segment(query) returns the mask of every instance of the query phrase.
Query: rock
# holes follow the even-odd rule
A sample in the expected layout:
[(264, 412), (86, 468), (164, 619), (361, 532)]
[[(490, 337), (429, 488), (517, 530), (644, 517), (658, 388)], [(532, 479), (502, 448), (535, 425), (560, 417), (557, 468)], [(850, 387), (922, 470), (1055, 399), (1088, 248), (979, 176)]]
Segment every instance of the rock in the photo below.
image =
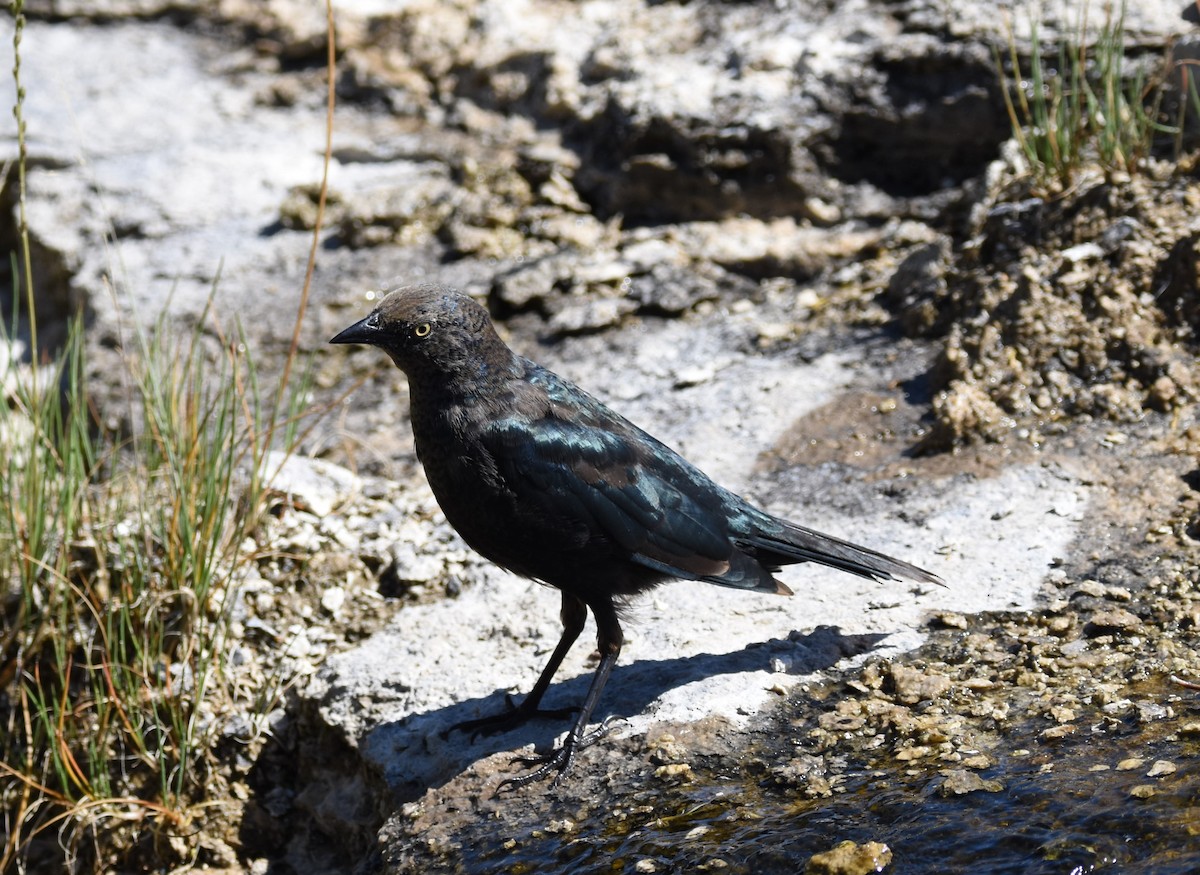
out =
[(658, 779), (675, 783), (689, 783), (695, 780), (695, 776), (690, 765), (686, 763), (670, 763), (656, 768), (653, 775)]
[(860, 845), (852, 841), (844, 841), (828, 851), (815, 854), (807, 863), (805, 871), (809, 875), (868, 875), (868, 873), (883, 871), (892, 862), (892, 853), (886, 844), (878, 842), (867, 842)]
[(563, 303), (549, 320), (549, 327), (558, 334), (569, 335), (594, 332), (617, 325), (625, 315), (632, 313), (636, 305), (625, 297), (598, 298), (588, 297)]
[(342, 587), (332, 586), (325, 589), (322, 594), (320, 601), (322, 608), (331, 614), (335, 615), (339, 612), (346, 600), (346, 592)]
[(389, 546), (387, 553), (388, 562), (380, 572), (380, 584), (388, 591), (383, 594), (393, 596), (416, 584), (425, 584), (441, 580), (446, 573), (447, 565), (446, 558), (434, 552), (429, 544), (415, 544), (408, 540), (401, 538)]
[(963, 769), (957, 769), (947, 772), (945, 778), (938, 788), (938, 793), (944, 797), (959, 796), (975, 792), (1000, 792), (1004, 790), (1004, 786), (1000, 781), (983, 778), (976, 773)]
[(937, 416), (938, 428), (931, 431), (925, 445), (930, 449), (944, 449), (970, 439), (982, 438), (986, 440), (999, 441), (1015, 426), (1014, 420), (979, 386), (967, 381), (953, 381), (933, 398), (933, 407)]
[(1156, 760), (1147, 773), (1147, 777), (1160, 777), (1173, 774), (1177, 771), (1177, 767), (1174, 763), (1164, 760)]
[(1107, 592), (1107, 588), (1099, 582), (1094, 580), (1085, 580), (1076, 587), (1076, 592), (1096, 598), (1103, 598)]
[(681, 314), (697, 307), (701, 302), (718, 300), (724, 296), (740, 297), (749, 294), (753, 285), (744, 279), (717, 269), (698, 270), (692, 266), (676, 266), (666, 262), (648, 267), (645, 272), (632, 277), (628, 289), (629, 298), (638, 303), (641, 312), (657, 315)]
[(969, 621), (964, 615), (954, 612), (939, 612), (932, 618), (931, 622), (936, 624), (943, 628), (964, 629), (968, 629)]
[(564, 818), (550, 821), (546, 826), (546, 832), (553, 835), (566, 835), (577, 831), (578, 826), (575, 822), (568, 818)]
[(680, 225), (673, 235), (693, 258), (708, 260), (737, 273), (754, 277), (782, 276), (800, 280), (812, 278), (829, 265), (858, 256), (865, 250), (878, 245), (881, 236), (878, 232), (861, 230), (853, 225), (830, 229), (816, 228), (798, 223), (794, 218), (782, 218), (766, 221), (738, 216), (715, 222), (697, 222)]
[(951, 679), (941, 674), (930, 673), (898, 664), (894, 664), (889, 667), (887, 676), (898, 700), (908, 704), (914, 704), (923, 700), (934, 699), (944, 694), (951, 686)]
[(1174, 709), (1169, 706), (1159, 702), (1149, 701), (1139, 701), (1134, 704), (1137, 711), (1138, 720), (1143, 723), (1159, 720), (1169, 719), (1175, 716)]
[(1040, 738), (1047, 740), (1056, 740), (1072, 736), (1078, 731), (1074, 725), (1064, 724), (1044, 729), (1039, 735)]
[(1088, 623), (1084, 627), (1084, 633), (1093, 636), (1108, 634), (1128, 634), (1137, 630), (1142, 625), (1142, 621), (1133, 613), (1123, 608), (1112, 608), (1095, 612)]
[(797, 757), (773, 770), (772, 777), (779, 783), (786, 786), (804, 787), (811, 785), (813, 781), (819, 779), (824, 780), (825, 764), (821, 758), (809, 755)]
[(319, 517), (327, 516), (337, 507), (362, 488), (360, 477), (346, 469), (326, 461), (272, 451), (266, 456), (265, 465), (270, 488), (282, 494), (299, 509), (308, 511)]
[(664, 765), (683, 762), (690, 756), (687, 748), (681, 744), (671, 734), (664, 734), (653, 743), (649, 757), (650, 761), (656, 765)]
[(831, 731), (852, 731), (860, 728), (866, 724), (866, 717), (864, 710), (856, 700), (844, 700), (839, 702), (834, 711), (824, 713), (819, 717), (818, 722), (821, 727)]
[(1082, 261), (1093, 260), (1103, 257), (1105, 253), (1105, 249), (1093, 242), (1089, 242), (1078, 244), (1062, 251), (1061, 255), (1064, 260), (1072, 263)]
[(947, 294), (945, 277), (951, 242), (947, 239), (919, 245), (904, 257), (891, 276), (885, 293), (887, 302), (893, 311), (898, 312), (904, 328), (911, 336), (924, 336), (944, 331), (947, 326), (947, 313), (938, 305)]
[(984, 769), (989, 768), (995, 765), (995, 761), (992, 757), (982, 754), (975, 754), (964, 758), (961, 762), (962, 767), (973, 769)]
[(1087, 640), (1081, 638), (1070, 641), (1063, 644), (1060, 649), (1060, 653), (1065, 657), (1073, 659), (1082, 656), (1088, 652), (1091, 645)]
[[(299, 797), (318, 832), (374, 848), (377, 814), (410, 800), (397, 816), (439, 826), (438, 836), (394, 834), (388, 854), (415, 855), (408, 872), (436, 871), (432, 859), (480, 836), (558, 834), (563, 813), (706, 779), (695, 739), (659, 745), (629, 773), (614, 770), (663, 721), (741, 752), (762, 740), (760, 716), (777, 719), (780, 696), (870, 659), (854, 696), (793, 715), (814, 744), (797, 757), (789, 727), (783, 765), (767, 763), (765, 775), (812, 798), (840, 793), (839, 740), (871, 738), (915, 772), (995, 762), (972, 748), (961, 721), (1002, 737), (1029, 712), (1067, 720), (1041, 737), (1107, 721), (1162, 720), (1170, 712), (1122, 698), (1124, 683), (1051, 710), (1054, 685), (1146, 665), (1134, 640), (1149, 627), (1129, 611), (1091, 613), (1086, 640), (1016, 636), (1005, 624), (1036, 608), (1050, 566), (1060, 582), (1140, 568), (1120, 533), (1154, 513), (1108, 489), (1154, 422), (1115, 426), (1077, 470), (985, 452), (927, 459), (909, 451), (924, 425), (836, 420), (852, 436), (827, 441), (819, 431), (863, 389), (900, 398), (932, 388), (938, 424), (924, 448), (961, 442), (1049, 432), (1074, 416), (1176, 408), (1193, 397), (1187, 356), (1168, 355), (1196, 324), (1196, 234), (1181, 222), (1085, 214), (1046, 261), (1023, 261), (1050, 226), (1055, 198), (979, 201), (980, 221), (966, 218), (978, 185), (1011, 183), (999, 173), (974, 181), (1007, 135), (988, 48), (1004, 35), (992, 5), (913, 2), (850, 4), (543, 2), (417, 0), (342, 4), (334, 190), (301, 350), (321, 350), (313, 408), (363, 384), (306, 437), (305, 449), (351, 460), (371, 474), (370, 503), (345, 510), (363, 482), (301, 459), (280, 481), (299, 509), (279, 521), (277, 550), (326, 556), (274, 574), (235, 607), (249, 640), (271, 640), (313, 679), (288, 704), (310, 738), (331, 737), (353, 767)], [(507, 690), (527, 691), (557, 638), (557, 596), (474, 559), (433, 508), (406, 430), (404, 382), (377, 356), (324, 349), (325, 340), (369, 305), (360, 290), (433, 275), (485, 297), (514, 343), (612, 400), (727, 483), (785, 515), (936, 567), (952, 585), (932, 593), (796, 567), (783, 572), (803, 596), (782, 600), (679, 582), (638, 603), (608, 697), (614, 736), (586, 750), (568, 782), (502, 810), (488, 801), (514, 750), (553, 744), (554, 724), (473, 743), (438, 736), (449, 723), (502, 707)], [(154, 316), (170, 302), (168, 330), (191, 331), (216, 286), (216, 313), (239, 316), (268, 378), (286, 345), (313, 224), (324, 120), (313, 65), (324, 32), (319, 9), (291, 0), (221, 2), (213, 29), (206, 4), (150, 0), (35, 2), (24, 58), (34, 150), (29, 203), (47, 314), (86, 307), (94, 353), (113, 354), (133, 316)], [(928, 617), (939, 615), (955, 641), (934, 670), (888, 662), (935, 634)], [(1102, 599), (1128, 604), (1132, 592), (1096, 583), (1047, 628), (1066, 637)], [(581, 640), (546, 698), (576, 704), (586, 690), (589, 647)], [(335, 619), (357, 610), (385, 619), (400, 596), (409, 601), (384, 630), (343, 643)], [(1137, 290), (1088, 282), (1088, 269), (1129, 259), (1145, 275)], [(886, 286), (886, 304), (920, 343), (857, 334), (889, 319), (872, 296)], [(1130, 34), (1161, 46), (1154, 4), (1131, 4)], [(995, 792), (990, 781), (950, 771), (939, 792)], [(1155, 660), (1194, 677), (1178, 642), (1162, 637)], [(365, 608), (354, 599), (365, 569), (382, 577)], [(1057, 306), (1087, 300), (1103, 331)], [(1172, 502), (1181, 482), (1171, 459), (1158, 460)], [(1086, 377), (1125, 369), (1128, 384), (1083, 385)], [(296, 747), (290, 766), (322, 760), (323, 748)], [(274, 615), (304, 586), (309, 592), (295, 615)], [(945, 351), (927, 378), (925, 363), (946, 330)], [(221, 350), (211, 317), (199, 328), (207, 346)], [(1181, 541), (1196, 517), (1190, 519), (1160, 532)], [(1119, 190), (1080, 186), (1097, 201)]]

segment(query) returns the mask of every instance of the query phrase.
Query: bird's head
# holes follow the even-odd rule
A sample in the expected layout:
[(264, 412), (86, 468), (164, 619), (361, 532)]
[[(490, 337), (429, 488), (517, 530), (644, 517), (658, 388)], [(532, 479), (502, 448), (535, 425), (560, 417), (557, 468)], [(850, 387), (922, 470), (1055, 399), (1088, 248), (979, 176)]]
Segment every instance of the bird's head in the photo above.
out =
[(337, 334), (329, 342), (335, 344), (357, 343), (375, 346), (387, 353), (398, 367), (412, 379), (427, 374), (436, 374), (439, 380), (476, 379), (490, 367), (504, 365), (511, 357), (511, 353), (496, 334), (487, 311), (480, 304), (459, 291), (434, 283), (397, 288), (388, 293), (368, 316)]

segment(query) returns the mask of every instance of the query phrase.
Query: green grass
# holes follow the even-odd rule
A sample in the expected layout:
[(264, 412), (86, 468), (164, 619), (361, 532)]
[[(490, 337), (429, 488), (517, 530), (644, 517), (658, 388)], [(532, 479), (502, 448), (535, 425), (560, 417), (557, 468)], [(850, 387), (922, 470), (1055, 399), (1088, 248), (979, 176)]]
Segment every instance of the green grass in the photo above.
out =
[[(199, 327), (180, 350), (166, 325), (138, 336), (136, 353), (125, 360), (141, 427), (120, 441), (99, 431), (88, 406), (82, 326), (76, 321), (56, 361), (19, 372), (9, 363), (1, 376), (15, 390), (0, 414), (0, 473), (12, 500), (0, 509), (0, 566), (10, 587), (0, 620), (0, 688), (7, 698), (0, 744), (0, 804), (6, 817), (6, 860), (16, 859), (27, 839), (48, 828), (71, 854), (84, 838), (135, 818), (166, 834), (186, 834), (194, 814), (205, 802), (205, 775), (222, 719), (247, 705), (234, 700), (225, 660), (229, 615), (240, 573), (254, 553), (252, 536), (265, 506), (264, 462), (269, 404), (260, 398), (251, 361), (234, 342), (215, 352), (205, 349)], [(294, 423), (306, 381), (298, 380), (286, 418)]]
[[(1130, 75), (1126, 59), (1124, 2), (1115, 14), (1111, 5), (1105, 6), (1104, 21), (1091, 38), (1085, 7), (1073, 38), (1061, 42), (1053, 52), (1055, 64), (1047, 66), (1047, 47), (1043, 44), (1036, 19), (1030, 23), (1030, 56), (1028, 69), (1024, 71), (1011, 30), (1008, 45), (1009, 78), (997, 49), (995, 59), (1014, 136), (1037, 183), (1047, 191), (1070, 189), (1084, 167), (1098, 166), (1107, 173), (1138, 173), (1161, 140), (1172, 140), (1177, 159), (1184, 149), (1188, 116), (1200, 117), (1200, 100), (1190, 62), (1171, 63), (1168, 56), (1150, 74), (1140, 65)], [(1178, 109), (1171, 120), (1162, 111), (1171, 77), (1179, 77)]]
[[(292, 374), (309, 281), (298, 299), (296, 331), (277, 386), (264, 393), (241, 331), (220, 325), (207, 309), (183, 343), (164, 315), (154, 326), (138, 326), (122, 352), (120, 373), (105, 376), (126, 387), (129, 426), (117, 435), (102, 428), (88, 395), (89, 372), (82, 320), (72, 322), (64, 347), (54, 352), (39, 348), (28, 230), (25, 225), (25, 133), (20, 56), (24, 20), (19, 0), (11, 4), (15, 22), (13, 77), (16, 87), (19, 251), (13, 255), (14, 301), (24, 300), (25, 364), (0, 356), (0, 481), (6, 500), (0, 503), (0, 873), (22, 871), (33, 855), (59, 855), (53, 869), (127, 867), (171, 868), (188, 863), (206, 812), (219, 802), (211, 796), (216, 741), (229, 718), (270, 708), (270, 692), (239, 689), (228, 664), (230, 616), (241, 577), (256, 555), (254, 536), (268, 505), (266, 452), (296, 446), (310, 374)], [(0, 351), (19, 346), (17, 304), (10, 315), (0, 315)], [(140, 863), (112, 856), (137, 845)]]

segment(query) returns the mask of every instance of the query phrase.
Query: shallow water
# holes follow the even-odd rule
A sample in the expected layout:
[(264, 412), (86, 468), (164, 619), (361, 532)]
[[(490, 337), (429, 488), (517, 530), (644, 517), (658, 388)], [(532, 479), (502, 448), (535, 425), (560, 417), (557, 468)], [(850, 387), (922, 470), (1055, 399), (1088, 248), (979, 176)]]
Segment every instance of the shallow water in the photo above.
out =
[[(1143, 724), (1132, 722), (1107, 731), (1051, 742), (1039, 741), (1044, 722), (1018, 728), (1008, 739), (1018, 743), (979, 777), (1001, 782), (1003, 790), (944, 796), (938, 791), (945, 779), (934, 767), (910, 768), (905, 763), (845, 773), (841, 791), (826, 799), (809, 800), (762, 780), (763, 760), (772, 760), (770, 749), (742, 775), (704, 776), (664, 798), (647, 794), (604, 820), (593, 819), (555, 837), (553, 824), (525, 841), (487, 848), (463, 869), (470, 872), (650, 872), (801, 873), (811, 856), (847, 840), (884, 842), (895, 855), (887, 873), (1084, 873), (1091, 872), (1200, 873), (1200, 775), (1194, 767), (1200, 739), (1177, 731), (1200, 712), (1200, 699), (1179, 695), (1162, 682), (1162, 702), (1170, 696), (1176, 717)], [(1159, 759), (1175, 764), (1176, 772), (1153, 778), (1146, 774)], [(1136, 768), (1118, 769), (1117, 765), (1134, 756), (1144, 761)], [(1138, 786), (1154, 788), (1150, 798), (1137, 798), (1132, 791)]]

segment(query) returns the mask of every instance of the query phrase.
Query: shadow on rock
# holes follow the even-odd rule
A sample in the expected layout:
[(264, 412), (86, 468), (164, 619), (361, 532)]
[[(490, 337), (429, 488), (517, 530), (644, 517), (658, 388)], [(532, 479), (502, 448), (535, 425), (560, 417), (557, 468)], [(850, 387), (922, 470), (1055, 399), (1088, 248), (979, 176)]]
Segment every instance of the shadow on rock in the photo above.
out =
[[(651, 722), (677, 722), (704, 716), (735, 715), (742, 702), (737, 690), (754, 683), (769, 684), (770, 671), (783, 676), (807, 675), (827, 669), (846, 658), (869, 652), (888, 636), (884, 633), (845, 635), (836, 627), (821, 626), (808, 633), (793, 632), (787, 639), (774, 639), (722, 654), (700, 654), (664, 660), (646, 660), (615, 668), (593, 722), (620, 721), (643, 716)], [(529, 745), (540, 751), (549, 750), (570, 724), (569, 719), (537, 719), (504, 733), (474, 738), (463, 732), (446, 733), (452, 726), (467, 720), (500, 712), (507, 707), (508, 690), (498, 689), (494, 693), (380, 725), (366, 735), (361, 744), (363, 755), (380, 769), (397, 802), (412, 801), (449, 782), (472, 764), (501, 751), (516, 751)], [(659, 701), (673, 690), (722, 675), (758, 674), (713, 694), (706, 690), (685, 706), (677, 708)], [(582, 702), (592, 678), (590, 673), (552, 685), (542, 704), (545, 709), (569, 708)], [(620, 723), (612, 728), (620, 734)]]

